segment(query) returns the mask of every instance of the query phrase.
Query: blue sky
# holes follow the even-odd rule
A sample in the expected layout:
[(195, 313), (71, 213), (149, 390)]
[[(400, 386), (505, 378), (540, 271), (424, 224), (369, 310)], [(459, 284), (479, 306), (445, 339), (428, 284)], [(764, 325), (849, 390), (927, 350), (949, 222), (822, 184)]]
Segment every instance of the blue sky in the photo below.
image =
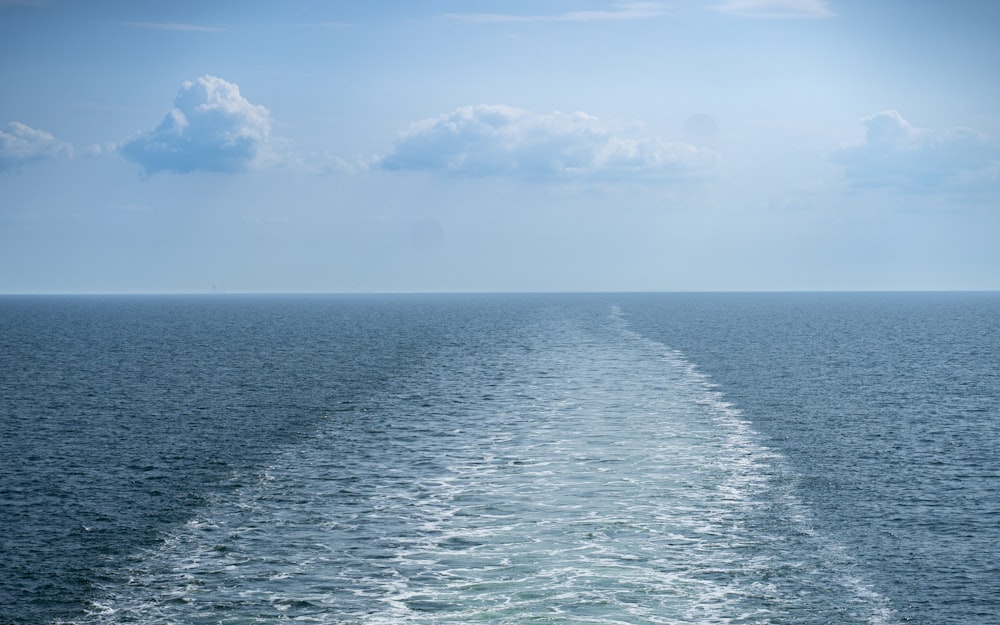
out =
[(453, 0), (354, 2), (0, 0), (0, 292), (214, 292), (1000, 289), (1000, 40), (1000, 2), (967, 0), (678, 0), (662, 2), (606, 2), (590, 0)]

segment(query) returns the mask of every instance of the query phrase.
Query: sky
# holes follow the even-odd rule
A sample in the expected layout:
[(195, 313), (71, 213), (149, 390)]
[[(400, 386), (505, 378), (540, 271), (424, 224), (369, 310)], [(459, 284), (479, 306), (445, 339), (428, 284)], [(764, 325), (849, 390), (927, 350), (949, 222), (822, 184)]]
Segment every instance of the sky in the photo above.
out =
[(0, 293), (67, 293), (942, 290), (1000, 290), (1000, 3), (990, 0), (689, 0), (626, 2), (588, 0), (158, 1), (0, 0)]

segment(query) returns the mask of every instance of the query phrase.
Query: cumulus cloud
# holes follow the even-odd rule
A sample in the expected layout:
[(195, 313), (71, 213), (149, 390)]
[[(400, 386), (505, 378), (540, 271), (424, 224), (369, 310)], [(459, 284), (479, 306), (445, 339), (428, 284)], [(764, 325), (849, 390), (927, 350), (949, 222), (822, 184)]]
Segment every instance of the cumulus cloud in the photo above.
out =
[(267, 107), (252, 104), (241, 95), (237, 85), (213, 76), (202, 76), (196, 80), (183, 83), (171, 109), (158, 126), (151, 131), (140, 133), (119, 147), (119, 153), (125, 158), (140, 165), (147, 175), (162, 171), (182, 173), (197, 171), (236, 172), (245, 170), (266, 155), (269, 143), (271, 119)]
[(838, 149), (833, 156), (834, 162), (843, 165), (848, 178), (855, 187), (890, 187), (915, 190), (927, 190), (949, 188), (964, 188), (985, 183), (996, 184), (1000, 163), (1000, 146), (991, 142), (984, 136), (968, 128), (926, 129), (913, 126), (896, 111), (890, 110), (877, 113), (862, 120), (867, 128), (864, 140)]
[(703, 177), (711, 173), (718, 162), (717, 154), (706, 149), (656, 138), (640, 138), (628, 136), (584, 113), (561, 113), (541, 114), (496, 104), (464, 107), (440, 117), (417, 122), (401, 135), (391, 152), (376, 161), (378, 167), (388, 170), (411, 170), (470, 176), (514, 176), (532, 179), (615, 178), (675, 180)]
[(555, 14), (528, 15), (484, 13), (459, 14), (457, 13), (447, 14), (446, 17), (466, 21), (483, 23), (526, 22), (585, 22), (618, 21), (645, 19), (658, 17), (668, 14), (662, 4), (657, 2), (629, 2), (615, 4), (611, 10), (604, 10), (575, 11)]
[(14, 169), (27, 162), (72, 156), (73, 150), (71, 145), (57, 139), (50, 133), (32, 128), (19, 122), (10, 122), (0, 133), (0, 172)]
[(835, 16), (828, 6), (827, 0), (725, 0), (713, 7), (717, 11), (728, 14), (746, 17), (773, 18), (823, 18)]

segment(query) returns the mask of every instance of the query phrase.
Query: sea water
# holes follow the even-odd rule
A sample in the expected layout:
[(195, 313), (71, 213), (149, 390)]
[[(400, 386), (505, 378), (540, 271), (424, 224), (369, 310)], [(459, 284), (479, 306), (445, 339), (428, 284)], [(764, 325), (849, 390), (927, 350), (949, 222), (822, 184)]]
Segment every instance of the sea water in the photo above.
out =
[(0, 298), (0, 405), (4, 422), (0, 483), (0, 622), (6, 623), (649, 623), (1000, 623), (1000, 573), (994, 559), (1000, 539), (1000, 298), (992, 294), (899, 294), (611, 295), (172, 297)]

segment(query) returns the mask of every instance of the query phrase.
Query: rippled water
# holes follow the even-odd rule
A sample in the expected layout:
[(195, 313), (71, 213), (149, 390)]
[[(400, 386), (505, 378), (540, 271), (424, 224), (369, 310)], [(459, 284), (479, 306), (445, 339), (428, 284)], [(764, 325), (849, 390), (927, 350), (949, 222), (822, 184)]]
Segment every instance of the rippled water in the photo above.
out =
[(1000, 293), (895, 293), (817, 294), (690, 295), (676, 298), (632, 300), (630, 320), (639, 331), (670, 342), (700, 364), (753, 421), (755, 429), (786, 457), (799, 482), (797, 491), (807, 502), (820, 529), (859, 557), (890, 601), (899, 621), (934, 624), (1000, 623), (1000, 566), (996, 556), (1000, 538)]
[[(128, 443), (160, 455), (137, 464), (114, 459), (89, 464), (117, 467), (119, 478), (106, 477), (103, 488), (145, 494), (135, 511), (112, 499), (103, 512), (111, 529), (134, 528), (146, 534), (122, 533), (122, 549), (99, 545), (88, 553), (76, 604), (52, 617), (80, 623), (261, 623), (288, 620), (323, 623), (857, 623), (942, 622), (963, 616), (960, 606), (934, 605), (913, 620), (904, 583), (876, 549), (933, 547), (895, 537), (860, 541), (841, 527), (852, 520), (814, 481), (802, 450), (768, 412), (759, 424), (747, 407), (773, 406), (734, 382), (736, 404), (722, 381), (735, 375), (718, 367), (709, 378), (678, 345), (701, 350), (690, 329), (711, 310), (679, 307), (677, 299), (601, 296), (507, 296), (244, 301), (238, 312), (216, 299), (208, 316), (203, 302), (189, 303), (149, 326), (164, 303), (129, 309), (141, 321), (137, 336), (170, 320), (187, 328), (162, 366), (173, 372), (186, 359), (211, 358), (182, 377), (153, 422), (178, 426)], [(172, 342), (155, 333), (147, 352), (128, 341), (131, 366), (152, 359)], [(981, 623), (996, 622), (995, 600), (974, 607)], [(94, 412), (113, 422), (125, 417), (105, 401)], [(978, 588), (986, 590), (997, 570), (980, 566)], [(45, 622), (43, 604), (33, 617), (10, 613), (14, 622)], [(866, 446), (841, 440), (839, 454)], [(670, 328), (687, 314), (688, 334)], [(996, 463), (979, 488), (995, 485)], [(819, 418), (801, 431), (833, 427)], [(207, 385), (214, 391), (193, 401), (190, 394)], [(712, 367), (723, 362), (698, 351)], [(816, 463), (830, 459), (816, 449)]]

